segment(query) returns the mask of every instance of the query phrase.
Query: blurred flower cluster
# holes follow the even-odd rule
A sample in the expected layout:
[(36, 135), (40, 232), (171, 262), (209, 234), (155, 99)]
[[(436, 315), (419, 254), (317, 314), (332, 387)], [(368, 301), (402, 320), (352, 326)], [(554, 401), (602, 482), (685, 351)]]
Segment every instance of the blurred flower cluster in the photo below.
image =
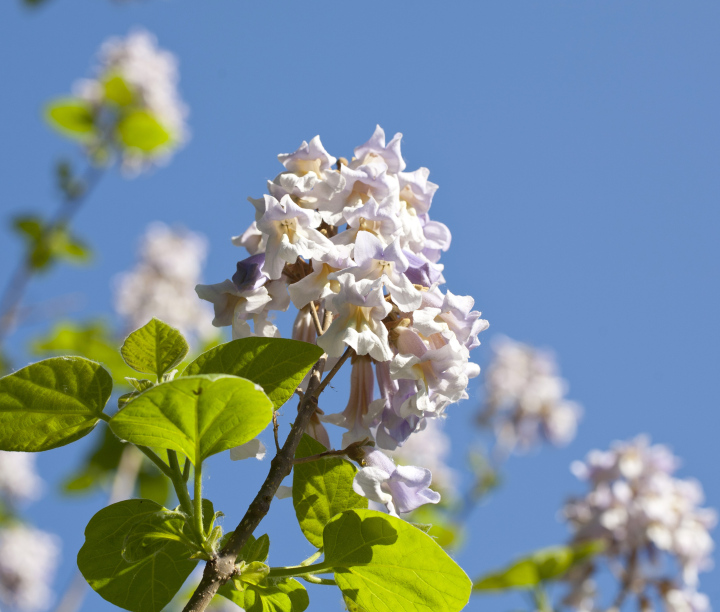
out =
[[(709, 531), (716, 523), (716, 512), (699, 506), (703, 503), (703, 492), (699, 482), (672, 477), (680, 462), (664, 445), (651, 445), (647, 437), (641, 436), (631, 441), (615, 443), (609, 451), (592, 451), (584, 462), (575, 462), (571, 469), (577, 477), (589, 483), (590, 490), (584, 498), (572, 500), (564, 507), (564, 515), (574, 532), (574, 541), (602, 540), (605, 544), (605, 555), (621, 580), (620, 598), (634, 595), (639, 599), (641, 609), (651, 609), (650, 602), (655, 596), (662, 601), (666, 609), (672, 612), (709, 610), (708, 598), (697, 592), (699, 571), (710, 569), (713, 544)], [(567, 604), (585, 610), (595, 610), (594, 566), (590, 564), (575, 570), (571, 575), (572, 591), (566, 600)]]
[(119, 154), (124, 169), (135, 174), (151, 165), (164, 162), (189, 137), (186, 122), (188, 111), (177, 90), (179, 78), (177, 60), (173, 54), (158, 47), (155, 37), (145, 30), (134, 30), (125, 38), (110, 37), (101, 47), (94, 78), (79, 80), (74, 87), (75, 98), (54, 101), (48, 108), (47, 115), (51, 124), (65, 134), (82, 142), (94, 160), (103, 163), (115, 154)]
[(208, 306), (197, 300), (194, 288), (200, 280), (207, 249), (207, 241), (202, 235), (179, 228), (171, 228), (159, 221), (149, 225), (141, 241), (139, 249), (139, 261), (133, 270), (118, 275), (115, 280), (115, 309), (125, 321), (128, 329), (134, 330), (147, 323), (152, 317), (156, 317), (181, 330), (183, 334), (200, 341), (208, 340), (217, 333), (210, 323), (212, 315)]
[(55, 536), (22, 523), (17, 516), (17, 504), (39, 498), (42, 482), (35, 470), (35, 456), (31, 454), (0, 451), (0, 547), (0, 604), (14, 609), (32, 612), (47, 609), (52, 601), (51, 583), (59, 558), (59, 539)]
[(485, 373), (485, 399), (478, 418), (481, 425), (493, 428), (500, 448), (503, 452), (524, 451), (532, 448), (544, 440), (556, 445), (566, 444), (574, 438), (578, 421), (582, 412), (579, 404), (565, 399), (568, 383), (558, 375), (556, 362), (551, 354), (506, 338), (500, 338), (493, 341), (493, 358)]
[[(369, 141), (355, 149), (352, 161), (327, 154), (318, 136), (292, 153), (278, 156), (285, 170), (267, 184), (267, 194), (252, 200), (256, 218), (246, 231), (232, 240), (249, 251), (251, 256), (239, 262), (233, 278), (215, 285), (199, 285), (197, 294), (215, 305), (215, 326), (232, 326), (233, 338), (279, 335), (269, 317), (271, 310), (286, 311), (291, 301), (298, 311), (293, 330), (293, 338), (316, 343), (332, 358), (351, 355), (352, 367), (350, 397), (342, 413), (316, 415), (309, 433), (329, 446), (323, 422), (344, 428), (343, 446), (370, 438), (378, 447), (392, 452), (425, 427), (428, 419), (441, 418), (449, 405), (465, 398), (469, 379), (478, 375), (479, 367), (469, 361), (469, 351), (479, 345), (478, 334), (489, 326), (473, 308), (474, 299), (441, 290), (443, 265), (439, 263), (441, 253), (450, 247), (450, 229), (428, 216), (437, 185), (429, 181), (426, 167), (407, 173), (400, 149), (401, 133), (386, 144), (385, 132), (378, 126)], [(408, 469), (393, 467), (390, 459), (373, 454), (374, 483), (386, 494)], [(422, 467), (403, 482), (417, 493), (416, 503), (435, 500), (434, 495), (426, 494), (431, 472)], [(416, 502), (401, 504), (405, 511)]]

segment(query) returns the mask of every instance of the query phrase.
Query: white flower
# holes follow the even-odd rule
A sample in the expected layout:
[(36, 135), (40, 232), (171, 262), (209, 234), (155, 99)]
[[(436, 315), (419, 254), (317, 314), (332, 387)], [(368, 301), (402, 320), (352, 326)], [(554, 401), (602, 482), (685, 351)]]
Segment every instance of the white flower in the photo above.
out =
[(333, 312), (337, 314), (330, 327), (318, 340), (318, 345), (332, 357), (340, 357), (348, 346), (354, 349), (358, 355), (368, 355), (380, 361), (389, 361), (392, 357), (392, 352), (388, 344), (387, 330), (381, 321), (391, 312), (391, 306), (384, 298), (382, 291), (382, 281), (361, 280), (357, 281), (352, 274), (341, 274), (336, 278), (340, 285), (339, 292), (327, 298), (327, 307)]
[(296, 205), (289, 196), (285, 196), (279, 201), (273, 197), (265, 195), (266, 210), (257, 223), (257, 227), (266, 237), (265, 264), (263, 270), (271, 280), (280, 278), (285, 263), (295, 263), (298, 257), (320, 259), (334, 246), (323, 234), (313, 228), (319, 227), (321, 220), (319, 214), (313, 211), (303, 209)]
[(420, 292), (410, 281), (404, 273), (408, 268), (409, 264), (400, 247), (398, 241), (394, 241), (386, 247), (376, 236), (368, 232), (360, 232), (355, 242), (354, 258), (357, 266), (345, 270), (341, 273), (353, 274), (356, 279), (380, 279), (387, 288), (394, 302), (402, 312), (411, 312), (420, 306), (422, 302), (422, 296)]

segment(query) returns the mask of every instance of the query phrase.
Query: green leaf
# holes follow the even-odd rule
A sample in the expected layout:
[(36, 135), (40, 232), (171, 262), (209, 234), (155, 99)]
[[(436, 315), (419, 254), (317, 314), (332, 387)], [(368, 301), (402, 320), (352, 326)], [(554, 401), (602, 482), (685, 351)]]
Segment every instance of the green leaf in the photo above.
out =
[(136, 524), (166, 510), (151, 500), (133, 499), (113, 504), (99, 511), (90, 521), (85, 530), (85, 541), (78, 555), (78, 567), (92, 588), (110, 603), (133, 612), (160, 612), (172, 599), (194, 568), (197, 562), (190, 558), (191, 551), (181, 543), (168, 540), (164, 541), (162, 546), (153, 549), (151, 554), (130, 563), (123, 555), (127, 537)]
[(121, 385), (127, 384), (126, 377), (136, 374), (125, 363), (117, 351), (117, 343), (107, 325), (101, 321), (95, 321), (79, 324), (67, 321), (61, 321), (55, 325), (47, 335), (34, 340), (31, 346), (32, 353), (36, 355), (45, 355), (49, 353), (59, 353), (77, 355), (103, 363), (112, 374), (116, 384)]
[(305, 589), (297, 580), (291, 579), (274, 584), (269, 580), (263, 585), (247, 585), (243, 591), (236, 590), (231, 580), (219, 589), (218, 593), (236, 604), (248, 612), (302, 612), (309, 606), (309, 599)]
[(246, 378), (261, 386), (273, 403), (276, 409), (283, 405), (294, 393), (298, 385), (322, 354), (322, 349), (314, 345), (299, 341), (276, 338), (252, 338), (236, 339), (205, 352), (187, 366), (182, 376), (202, 374), (229, 374)]
[(473, 589), (481, 591), (533, 588), (545, 581), (549, 581), (558, 579), (565, 575), (569, 569), (604, 550), (601, 542), (591, 541), (572, 546), (558, 546), (542, 549), (518, 560), (502, 570), (490, 573), (482, 577), (474, 584)]
[(149, 153), (171, 141), (171, 135), (152, 113), (145, 111), (131, 111), (124, 115), (118, 123), (117, 132), (120, 140), (126, 147), (138, 149), (145, 153)]
[[(323, 544), (323, 531), (327, 523), (336, 515), (346, 510), (357, 508), (368, 508), (368, 500), (354, 492), (352, 485), (357, 470), (353, 464), (341, 458), (325, 458), (313, 462), (297, 464), (293, 469), (293, 503), (300, 527), (308, 540), (319, 549)], [(304, 433), (294, 456), (300, 458), (318, 454), (327, 450), (323, 445)]]
[(52, 102), (45, 108), (45, 117), (50, 125), (65, 135), (78, 140), (86, 140), (94, 136), (95, 132), (95, 124), (93, 112), (90, 104), (80, 99), (63, 99)]
[(179, 451), (189, 458), (193, 465), (197, 465), (208, 457), (247, 442), (259, 434), (268, 424), (272, 417), (272, 404), (260, 388), (249, 381), (238, 377), (222, 375), (205, 375), (182, 378), (156, 386), (146, 391), (130, 402), (111, 419), (110, 426), (114, 433), (122, 439), (141, 445)]
[(323, 534), (325, 563), (333, 567), (337, 584), (345, 597), (367, 612), (395, 612), (399, 610), (411, 610), (419, 612), (455, 612), (463, 609), (469, 600), (472, 584), (463, 570), (429, 536), (401, 519), (371, 510), (348, 510), (331, 520), (327, 525)]
[(121, 347), (121, 354), (126, 363), (132, 368), (140, 372), (155, 374), (159, 379), (175, 366), (182, 362), (189, 350), (188, 343), (178, 330), (153, 317), (146, 325), (130, 334)]
[(0, 449), (11, 451), (38, 452), (66, 445), (87, 435), (96, 425), (112, 391), (112, 380), (109, 374), (100, 364), (78, 357), (55, 357), (38, 362), (0, 379)]
[(105, 80), (103, 84), (105, 96), (105, 100), (112, 102), (120, 106), (128, 106), (133, 103), (135, 97), (131, 89), (123, 78), (117, 75), (113, 75)]

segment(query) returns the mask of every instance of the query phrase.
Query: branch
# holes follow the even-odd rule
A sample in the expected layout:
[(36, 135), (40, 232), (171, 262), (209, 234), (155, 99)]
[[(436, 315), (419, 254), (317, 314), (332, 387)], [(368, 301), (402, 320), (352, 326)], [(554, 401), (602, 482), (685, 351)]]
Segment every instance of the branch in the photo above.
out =
[(316, 396), (319, 396), (324, 390), (329, 383), (337, 373), (348, 358), (352, 356), (355, 352), (352, 348), (348, 347), (338, 361), (325, 378), (320, 384), (317, 391)]
[(203, 612), (209, 604), (219, 587), (231, 578), (235, 570), (235, 563), (238, 555), (250, 536), (268, 512), (273, 498), (284, 478), (291, 473), (295, 452), (310, 420), (316, 409), (318, 390), (327, 355), (323, 355), (313, 367), (307, 390), (298, 406), (298, 415), (281, 450), (272, 460), (269, 472), (257, 495), (251, 503), (241, 521), (222, 550), (207, 563), (201, 581), (182, 612)]

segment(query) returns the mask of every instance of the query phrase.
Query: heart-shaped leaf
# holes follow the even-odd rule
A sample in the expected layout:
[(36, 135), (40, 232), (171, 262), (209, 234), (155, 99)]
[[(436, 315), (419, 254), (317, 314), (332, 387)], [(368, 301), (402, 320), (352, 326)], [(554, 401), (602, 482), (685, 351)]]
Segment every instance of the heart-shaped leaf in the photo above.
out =
[(247, 380), (233, 376), (221, 375), (202, 375), (177, 379), (149, 389), (131, 401), (110, 420), (110, 426), (114, 433), (122, 439), (141, 445), (178, 451), (184, 454), (195, 466), (212, 455), (245, 443), (255, 437), (268, 425), (272, 418), (272, 404), (260, 387)]

